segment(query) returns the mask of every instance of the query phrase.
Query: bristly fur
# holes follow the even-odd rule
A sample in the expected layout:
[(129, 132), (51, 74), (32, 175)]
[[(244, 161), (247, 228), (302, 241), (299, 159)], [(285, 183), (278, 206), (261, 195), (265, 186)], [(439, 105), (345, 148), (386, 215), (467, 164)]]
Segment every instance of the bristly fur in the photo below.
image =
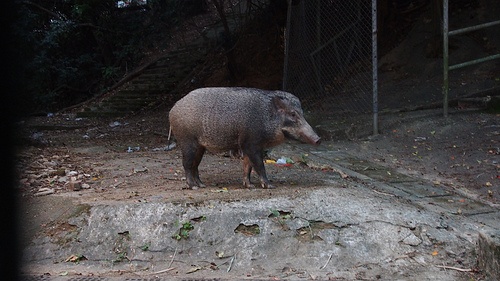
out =
[(244, 185), (249, 185), (249, 172), (254, 168), (261, 178), (261, 184), (267, 188), (269, 185), (262, 162), (262, 156), (264, 149), (278, 145), (284, 142), (288, 137), (315, 144), (319, 142), (319, 138), (304, 118), (299, 99), (290, 93), (279, 91), (267, 91), (250, 88), (201, 88), (191, 92), (176, 103), (169, 113), (171, 129), (183, 154), (183, 163), (189, 187), (203, 185), (198, 177), (198, 166), (205, 151), (219, 152), (232, 151), (243, 156), (245, 173)]

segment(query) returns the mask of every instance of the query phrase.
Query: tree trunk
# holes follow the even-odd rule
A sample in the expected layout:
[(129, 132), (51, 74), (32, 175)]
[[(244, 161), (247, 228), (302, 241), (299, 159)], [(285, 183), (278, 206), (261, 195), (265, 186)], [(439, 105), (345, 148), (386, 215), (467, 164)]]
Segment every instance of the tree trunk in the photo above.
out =
[(431, 1), (430, 6), (432, 17), (432, 36), (426, 47), (426, 57), (435, 58), (439, 57), (442, 53), (442, 28), (441, 24), (443, 13), (442, 8), (443, 4), (443, 0), (438, 0), (434, 1)]
[(232, 82), (236, 81), (239, 73), (237, 63), (235, 58), (233, 42), (230, 28), (229, 27), (224, 9), (224, 0), (212, 0), (212, 4), (213, 3), (219, 15), (224, 28), (224, 41), (223, 46), (226, 53), (229, 78)]

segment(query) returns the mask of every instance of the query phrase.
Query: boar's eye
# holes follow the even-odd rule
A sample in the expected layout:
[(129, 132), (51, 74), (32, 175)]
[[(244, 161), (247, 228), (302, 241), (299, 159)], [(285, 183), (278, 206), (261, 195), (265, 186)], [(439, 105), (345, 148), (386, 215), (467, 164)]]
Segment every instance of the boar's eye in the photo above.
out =
[(294, 126), (295, 122), (296, 124), (295, 120), (287, 118), (284, 121), (284, 127), (290, 127)]
[(291, 112), (287, 117), (286, 115), (284, 122), (284, 126), (288, 127), (291, 126), (295, 126), (293, 125), (297, 123), (297, 114), (295, 112)]

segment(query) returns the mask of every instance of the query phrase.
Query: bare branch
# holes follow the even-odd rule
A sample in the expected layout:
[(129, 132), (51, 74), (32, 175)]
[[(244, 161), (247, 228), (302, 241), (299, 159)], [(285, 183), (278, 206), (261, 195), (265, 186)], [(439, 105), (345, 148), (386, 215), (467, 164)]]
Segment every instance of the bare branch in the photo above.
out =
[(56, 18), (62, 20), (64, 20), (64, 18), (60, 17), (62, 16), (44, 7), (30, 1), (21, 1), (22, 4), (26, 4), (25, 5), (34, 7)]

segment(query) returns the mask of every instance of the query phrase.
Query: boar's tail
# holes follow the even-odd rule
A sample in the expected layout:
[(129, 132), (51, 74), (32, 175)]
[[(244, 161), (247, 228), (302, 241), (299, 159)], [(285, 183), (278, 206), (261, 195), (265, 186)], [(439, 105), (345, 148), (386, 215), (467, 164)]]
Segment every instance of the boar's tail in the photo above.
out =
[(172, 127), (170, 125), (169, 130), (169, 131), (167, 139), (167, 146), (165, 150), (168, 151), (172, 150), (176, 145), (171, 138), (172, 131)]

